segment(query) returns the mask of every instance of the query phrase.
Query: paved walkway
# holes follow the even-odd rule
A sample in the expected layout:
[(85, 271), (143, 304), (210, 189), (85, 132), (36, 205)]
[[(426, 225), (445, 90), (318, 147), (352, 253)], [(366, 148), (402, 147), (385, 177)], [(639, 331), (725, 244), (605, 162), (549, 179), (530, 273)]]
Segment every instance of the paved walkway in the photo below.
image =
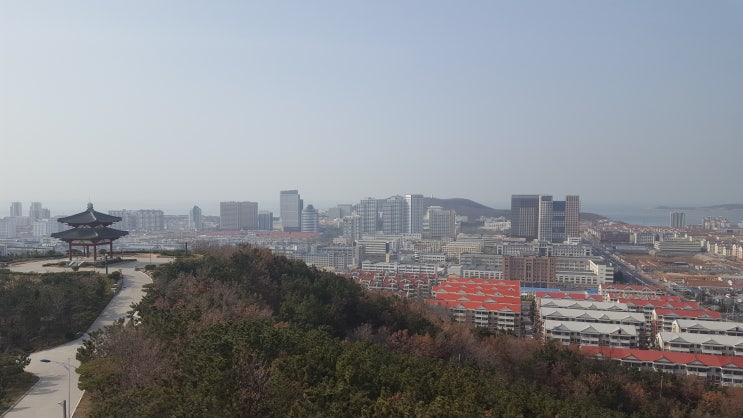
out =
[[(39, 380), (15, 406), (3, 414), (2, 418), (54, 418), (63, 416), (62, 401), (69, 400), (70, 417), (80, 401), (83, 393), (78, 387), (79, 376), (74, 369), (80, 365), (74, 357), (85, 336), (54, 348), (30, 354), (31, 363), (24, 369), (38, 376)], [(131, 310), (131, 305), (140, 301), (144, 295), (143, 286), (151, 281), (148, 275), (139, 271), (135, 271), (135, 267), (142, 267), (148, 264), (156, 264), (170, 262), (171, 258), (157, 258), (141, 257), (136, 260), (109, 266), (109, 272), (121, 270), (123, 277), (122, 289), (113, 298), (87, 332), (91, 332), (112, 324), (116, 319), (126, 316), (127, 311)], [(69, 269), (42, 266), (45, 262), (32, 262), (11, 266), (12, 271), (41, 273), (59, 271), (69, 271)], [(52, 360), (47, 363), (39, 361), (43, 359)], [(103, 272), (102, 268), (96, 270)]]

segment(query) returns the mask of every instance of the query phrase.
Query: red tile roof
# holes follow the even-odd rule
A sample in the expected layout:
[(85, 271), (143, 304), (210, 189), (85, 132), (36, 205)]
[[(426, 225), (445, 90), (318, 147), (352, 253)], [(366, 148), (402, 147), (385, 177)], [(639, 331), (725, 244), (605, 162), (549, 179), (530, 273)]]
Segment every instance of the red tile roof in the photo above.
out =
[(701, 354), (670, 352), (667, 351), (632, 349), (591, 346), (582, 346), (581, 351), (585, 354), (593, 356), (627, 360), (635, 359), (644, 362), (656, 362), (664, 359), (670, 363), (688, 365), (697, 362), (703, 365), (713, 367), (739, 368), (743, 370), (743, 357), (724, 356)]
[(721, 319), (721, 314), (718, 312), (707, 310), (696, 310), (676, 309), (656, 308), (655, 312), (657, 316), (668, 316), (689, 317), (701, 319), (705, 317), (712, 319)]

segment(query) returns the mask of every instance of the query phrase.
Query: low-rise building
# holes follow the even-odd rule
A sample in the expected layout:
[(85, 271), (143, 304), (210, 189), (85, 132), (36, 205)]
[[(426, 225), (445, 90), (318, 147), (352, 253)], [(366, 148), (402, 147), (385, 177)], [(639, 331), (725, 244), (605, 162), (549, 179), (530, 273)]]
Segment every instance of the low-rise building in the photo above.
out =
[(627, 325), (581, 322), (545, 320), (542, 325), (541, 329), (543, 338), (546, 340), (550, 339), (558, 341), (566, 345), (575, 344), (582, 346), (604, 346), (618, 348), (634, 348), (638, 347), (639, 336), (636, 327), (632, 325)]
[(672, 322), (672, 332), (677, 333), (706, 334), (704, 335), (721, 335), (743, 337), (743, 323), (737, 322), (707, 321), (703, 321), (679, 319)]
[(659, 349), (666, 351), (731, 356), (743, 356), (743, 337), (735, 336), (683, 333), (664, 332), (659, 332), (656, 337), (656, 344)]
[(653, 327), (654, 333), (663, 332), (671, 332), (673, 321), (683, 319), (704, 321), (720, 321), (721, 317), (720, 313), (707, 310), (692, 310), (674, 309), (656, 308), (652, 314)]
[(743, 387), (743, 358), (739, 357), (706, 355), (702, 354), (678, 353), (655, 350), (626, 349), (606, 347), (582, 347), (583, 353), (597, 358), (614, 360), (625, 366), (643, 370), (654, 370), (681, 375), (694, 376), (701, 378), (708, 382), (719, 384), (723, 386)]

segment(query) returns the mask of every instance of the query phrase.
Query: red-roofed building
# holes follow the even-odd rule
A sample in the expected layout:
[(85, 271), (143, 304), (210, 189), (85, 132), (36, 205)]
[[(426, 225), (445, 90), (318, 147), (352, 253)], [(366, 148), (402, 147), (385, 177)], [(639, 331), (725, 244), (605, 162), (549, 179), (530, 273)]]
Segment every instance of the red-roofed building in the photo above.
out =
[(669, 352), (654, 350), (646, 350), (588, 346), (580, 348), (582, 352), (587, 355), (599, 358), (617, 360), (621, 365), (647, 370), (654, 370), (683, 375), (695, 376), (705, 379), (706, 381), (727, 386), (743, 387), (743, 357), (720, 356), (714, 355)]
[(432, 295), (436, 298), (428, 302), (447, 308), (456, 321), (479, 327), (486, 327), (493, 330), (503, 330), (519, 332), (521, 324), (521, 309), (520, 286), (518, 281), (496, 279), (462, 278), (452, 277), (432, 289)]

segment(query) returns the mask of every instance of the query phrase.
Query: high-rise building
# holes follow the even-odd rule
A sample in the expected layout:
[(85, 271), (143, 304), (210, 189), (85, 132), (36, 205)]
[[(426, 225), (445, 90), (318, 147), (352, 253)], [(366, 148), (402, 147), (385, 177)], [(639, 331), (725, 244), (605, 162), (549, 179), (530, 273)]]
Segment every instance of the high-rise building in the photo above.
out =
[(511, 236), (525, 238), (529, 240), (535, 239), (555, 243), (565, 242), (570, 238), (580, 237), (579, 222), (580, 201), (578, 195), (567, 195), (565, 201), (555, 201), (551, 195), (513, 195), (511, 211)]
[(301, 216), (303, 208), (303, 202), (297, 190), (285, 190), (280, 192), (280, 217), (283, 231), (288, 232), (297, 232), (301, 231)]
[(361, 216), (357, 215), (352, 215), (343, 218), (343, 235), (349, 243), (361, 239)]
[(382, 217), (383, 233), (388, 234), (400, 234), (406, 232), (405, 228), (406, 224), (406, 200), (401, 196), (393, 196), (384, 201), (382, 208)]
[(225, 230), (258, 229), (258, 203), (246, 201), (240, 202), (230, 201), (232, 202), (220, 202), (220, 229)]
[(424, 196), (420, 194), (409, 194), (405, 196), (406, 207), (405, 220), (405, 233), (423, 233), (423, 221), (426, 212), (426, 208), (424, 205)]
[(446, 210), (439, 206), (431, 206), (427, 209), (426, 216), (426, 224), (427, 226), (426, 237), (437, 239), (443, 239), (447, 238), (452, 239), (456, 237), (456, 214), (454, 210)]
[(301, 226), (301, 232), (319, 232), (319, 214), (317, 210), (314, 206), (310, 204), (302, 211)]
[(352, 214), (353, 209), (353, 205), (351, 204), (339, 204), (337, 206), (340, 211), (340, 218), (344, 217), (349, 216)]
[(679, 228), (677, 229), (685, 228), (685, 213), (683, 212), (671, 212), (670, 215), (670, 227), (673, 228)]
[(553, 236), (553, 206), (554, 204), (552, 196), (548, 195), (539, 195), (538, 229), (537, 240), (552, 242)]
[(580, 199), (578, 195), (566, 195), (565, 206), (565, 230), (566, 240), (570, 238), (576, 238), (580, 237)]
[(379, 208), (378, 201), (376, 198), (369, 197), (360, 201), (358, 208), (358, 213), (361, 218), (361, 234), (375, 234), (378, 230)]
[(157, 209), (152, 210), (138, 210), (135, 212), (136, 220), (136, 230), (144, 232), (159, 231), (164, 230), (165, 226), (164, 217), (164, 211)]
[(10, 217), (21, 217), (23, 216), (22, 209), (22, 202), (12, 202), (10, 206)]
[(165, 219), (164, 212), (158, 209), (142, 210), (109, 210), (107, 214), (121, 219), (111, 225), (116, 229), (122, 229), (143, 232), (160, 231), (165, 229)]
[(188, 226), (190, 230), (197, 231), (201, 230), (203, 227), (203, 218), (202, 211), (199, 206), (194, 206), (189, 212)]
[(512, 195), (511, 210), (511, 236), (525, 238), (529, 240), (537, 238), (538, 234), (538, 226), (540, 199), (539, 195)]
[(8, 217), (0, 220), (0, 238), (15, 238), (17, 235), (17, 227), (18, 217)]
[(43, 207), (41, 202), (31, 202), (31, 204), (29, 210), (29, 217), (31, 222), (37, 221), (43, 219)]
[(269, 231), (273, 230), (273, 213), (269, 211), (259, 211), (258, 218), (259, 227), (257, 228), (260, 230), (264, 230)]

